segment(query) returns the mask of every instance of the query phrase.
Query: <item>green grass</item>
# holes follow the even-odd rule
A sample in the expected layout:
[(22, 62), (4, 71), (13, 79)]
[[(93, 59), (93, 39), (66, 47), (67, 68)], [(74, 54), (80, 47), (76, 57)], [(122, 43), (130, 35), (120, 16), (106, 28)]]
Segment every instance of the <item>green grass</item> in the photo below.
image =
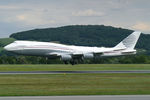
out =
[(16, 40), (13, 38), (0, 38), (0, 52), (1, 54), (4, 49), (3, 47), (9, 44), (10, 43), (11, 43)]
[(2, 52), (3, 48), (4, 47), (0, 47), (0, 52)]
[(77, 65), (71, 66), (73, 65), (66, 65), (59, 64), (55, 65), (0, 65), (0, 71), (90, 71), (105, 70), (150, 70), (150, 64), (83, 64)]
[(60, 95), (125, 95), (146, 94), (150, 94), (150, 74), (51, 74), (53, 75), (47, 74), (49, 75), (0, 75), (0, 96), (41, 96)]
[(3, 47), (9, 44), (10, 43), (11, 43), (16, 40), (13, 38), (0, 38), (0, 46)]
[[(127, 95), (146, 94), (150, 94), (150, 74), (138, 73), (116, 73), (94, 74), (67, 74), (63, 73), (65, 74), (31, 74), (5, 75), (0, 75), (0, 96), (41, 96), (62, 95)], [(84, 64), (82, 65), (74, 65), (76, 66), (68, 65), (0, 65), (0, 71), (62, 71), (91, 70), (150, 70), (150, 65), (146, 64), (129, 64), (131, 65), (126, 64), (120, 65), (122, 64), (93, 64), (89, 65)]]

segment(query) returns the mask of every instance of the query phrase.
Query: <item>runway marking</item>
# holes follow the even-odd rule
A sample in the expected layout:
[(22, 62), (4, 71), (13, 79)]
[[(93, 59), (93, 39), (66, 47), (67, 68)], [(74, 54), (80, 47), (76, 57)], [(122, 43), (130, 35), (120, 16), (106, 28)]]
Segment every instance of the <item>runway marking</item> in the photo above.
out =
[(142, 71), (135, 70), (137, 71), (14, 71), (0, 72), (0, 74), (77, 74), (84, 73), (82, 74), (87, 73), (150, 73), (150, 71), (144, 70), (140, 70)]

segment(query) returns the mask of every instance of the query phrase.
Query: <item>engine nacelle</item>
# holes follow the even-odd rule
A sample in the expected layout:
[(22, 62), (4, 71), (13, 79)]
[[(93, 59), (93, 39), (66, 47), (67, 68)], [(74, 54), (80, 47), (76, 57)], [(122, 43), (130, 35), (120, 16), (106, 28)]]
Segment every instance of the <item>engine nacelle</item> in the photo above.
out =
[(89, 59), (94, 58), (94, 54), (83, 54), (83, 56), (85, 59)]
[(61, 60), (66, 61), (68, 61), (72, 59), (72, 56), (70, 55), (61, 55)]

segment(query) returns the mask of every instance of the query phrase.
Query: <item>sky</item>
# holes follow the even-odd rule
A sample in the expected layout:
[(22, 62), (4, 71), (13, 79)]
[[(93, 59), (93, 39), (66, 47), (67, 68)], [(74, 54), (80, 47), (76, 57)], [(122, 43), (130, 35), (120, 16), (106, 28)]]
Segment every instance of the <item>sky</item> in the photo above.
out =
[(140, 31), (141, 31), (146, 34), (150, 34), (150, 0), (0, 0), (0, 38), (10, 37), (9, 36), (10, 34), (23, 31), (34, 29), (48, 28), (53, 27), (57, 27), (69, 25), (102, 25), (118, 27), (135, 30)]

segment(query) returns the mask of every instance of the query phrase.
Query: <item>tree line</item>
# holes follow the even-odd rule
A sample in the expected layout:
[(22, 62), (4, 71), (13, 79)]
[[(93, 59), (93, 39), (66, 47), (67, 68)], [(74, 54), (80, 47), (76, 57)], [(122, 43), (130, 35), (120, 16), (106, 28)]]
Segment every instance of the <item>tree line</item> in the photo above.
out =
[[(126, 56), (105, 58), (95, 59), (85, 60), (81, 63), (83, 64), (85, 63), (88, 64), (150, 64), (150, 56), (144, 55), (134, 55), (130, 56)], [(28, 56), (8, 56), (2, 55), (4, 56), (0, 56), (0, 64), (63, 64), (63, 62), (59, 59), (49, 59), (45, 57)]]

